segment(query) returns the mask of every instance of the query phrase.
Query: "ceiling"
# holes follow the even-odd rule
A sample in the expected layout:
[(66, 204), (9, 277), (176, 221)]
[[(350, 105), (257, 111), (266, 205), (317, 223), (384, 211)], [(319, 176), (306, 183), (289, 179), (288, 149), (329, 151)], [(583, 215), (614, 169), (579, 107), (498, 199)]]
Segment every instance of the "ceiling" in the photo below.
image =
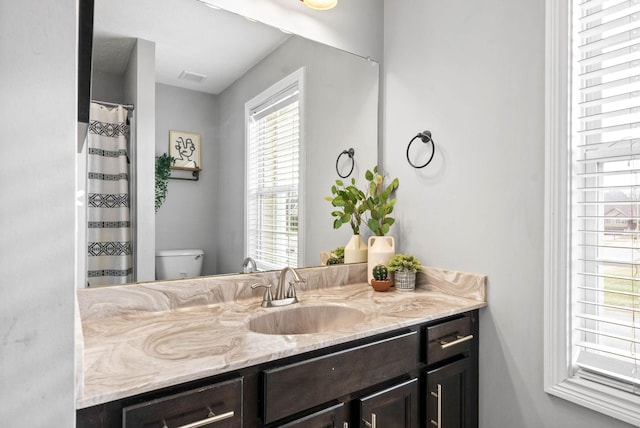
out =
[[(130, 54), (137, 38), (153, 41), (156, 45), (156, 82), (214, 94), (219, 93), (291, 36), (264, 24), (252, 21), (225, 11), (214, 9), (196, 0), (95, 0), (93, 63), (94, 70), (122, 75), (127, 67)], [(201, 83), (178, 78), (184, 71), (206, 76)]]

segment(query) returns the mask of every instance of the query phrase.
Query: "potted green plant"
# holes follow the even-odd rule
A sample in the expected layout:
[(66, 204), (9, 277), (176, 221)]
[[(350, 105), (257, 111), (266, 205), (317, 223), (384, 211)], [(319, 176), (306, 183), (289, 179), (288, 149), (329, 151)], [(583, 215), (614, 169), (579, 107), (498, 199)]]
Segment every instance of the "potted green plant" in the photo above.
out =
[(336, 208), (331, 214), (334, 218), (333, 226), (335, 230), (346, 224), (350, 224), (353, 234), (353, 236), (344, 248), (344, 263), (354, 263), (367, 261), (367, 246), (360, 236), (360, 228), (362, 221), (362, 217), (366, 209), (363, 203), (366, 194), (355, 186), (355, 178), (351, 178), (350, 184), (346, 184), (341, 180), (336, 180), (334, 185), (331, 188), (332, 195), (325, 198)]
[(422, 269), (422, 264), (415, 256), (408, 254), (395, 254), (389, 261), (389, 270), (394, 272), (394, 280), (396, 289), (400, 291), (411, 291), (415, 289), (416, 273)]
[(175, 163), (175, 158), (165, 153), (164, 154), (155, 157), (155, 212), (157, 212), (166, 199), (168, 188), (168, 180), (170, 176), (170, 166)]
[(338, 247), (332, 251), (331, 250), (331, 255), (327, 260), (326, 264), (329, 265), (343, 264), (344, 262), (345, 246), (340, 246), (342, 247)]
[(399, 184), (398, 178), (394, 178), (386, 187), (384, 184), (384, 176), (378, 172), (377, 166), (372, 170), (367, 170), (365, 176), (368, 183), (367, 189), (367, 193), (364, 199), (364, 204), (370, 216), (366, 224), (376, 236), (383, 236), (387, 234), (390, 228), (394, 223), (395, 219), (390, 217), (397, 199), (391, 195), (398, 188)]
[(365, 176), (368, 183), (364, 202), (369, 218), (366, 224), (376, 236), (370, 236), (368, 242), (368, 280), (371, 280), (371, 267), (381, 264), (387, 265), (388, 261), (395, 253), (395, 241), (393, 236), (385, 236), (395, 221), (390, 215), (392, 213), (396, 200), (392, 193), (399, 187), (399, 180), (395, 177), (389, 184), (385, 186), (384, 177), (378, 170), (377, 166), (371, 170), (367, 170)]
[(388, 269), (385, 265), (381, 264), (375, 266), (372, 270), (372, 275), (371, 284), (375, 291), (383, 292), (388, 290), (391, 285), (391, 281), (388, 277)]

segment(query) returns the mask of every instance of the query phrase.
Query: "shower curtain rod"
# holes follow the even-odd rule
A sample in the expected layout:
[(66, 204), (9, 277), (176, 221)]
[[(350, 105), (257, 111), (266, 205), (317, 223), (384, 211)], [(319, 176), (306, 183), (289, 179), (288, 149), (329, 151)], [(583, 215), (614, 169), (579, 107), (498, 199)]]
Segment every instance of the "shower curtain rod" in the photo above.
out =
[(90, 101), (96, 103), (101, 104), (107, 106), (114, 107), (121, 106), (130, 111), (134, 111), (134, 105), (132, 104), (120, 104), (96, 100), (92, 100)]

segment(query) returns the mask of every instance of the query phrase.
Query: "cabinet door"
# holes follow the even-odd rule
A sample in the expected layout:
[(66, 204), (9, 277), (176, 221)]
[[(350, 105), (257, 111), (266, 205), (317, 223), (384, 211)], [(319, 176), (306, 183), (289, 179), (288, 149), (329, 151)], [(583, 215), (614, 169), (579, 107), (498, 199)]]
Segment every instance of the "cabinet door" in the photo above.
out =
[(477, 421), (474, 421), (470, 411), (472, 404), (473, 393), (470, 381), (471, 362), (470, 358), (465, 358), (428, 372), (425, 398), (426, 402), (426, 427), (437, 428), (471, 428), (477, 426)]
[(360, 405), (360, 427), (365, 428), (417, 428), (418, 424), (418, 379), (411, 380), (359, 399)]
[(342, 403), (336, 405), (288, 423), (284, 425), (280, 425), (280, 428), (343, 428), (344, 424), (344, 404)]

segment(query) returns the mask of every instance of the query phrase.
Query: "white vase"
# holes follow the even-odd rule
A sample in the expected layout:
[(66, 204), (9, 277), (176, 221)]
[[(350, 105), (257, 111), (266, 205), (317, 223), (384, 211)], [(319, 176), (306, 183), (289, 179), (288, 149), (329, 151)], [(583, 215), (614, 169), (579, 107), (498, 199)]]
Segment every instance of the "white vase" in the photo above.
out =
[(368, 241), (367, 274), (367, 279), (370, 284), (373, 277), (372, 271), (375, 266), (381, 264), (387, 266), (389, 261), (395, 254), (395, 239), (391, 236), (371, 236)]
[(367, 244), (363, 240), (359, 234), (357, 234), (352, 236), (350, 240), (347, 244), (344, 249), (344, 264), (354, 263), (367, 262)]

